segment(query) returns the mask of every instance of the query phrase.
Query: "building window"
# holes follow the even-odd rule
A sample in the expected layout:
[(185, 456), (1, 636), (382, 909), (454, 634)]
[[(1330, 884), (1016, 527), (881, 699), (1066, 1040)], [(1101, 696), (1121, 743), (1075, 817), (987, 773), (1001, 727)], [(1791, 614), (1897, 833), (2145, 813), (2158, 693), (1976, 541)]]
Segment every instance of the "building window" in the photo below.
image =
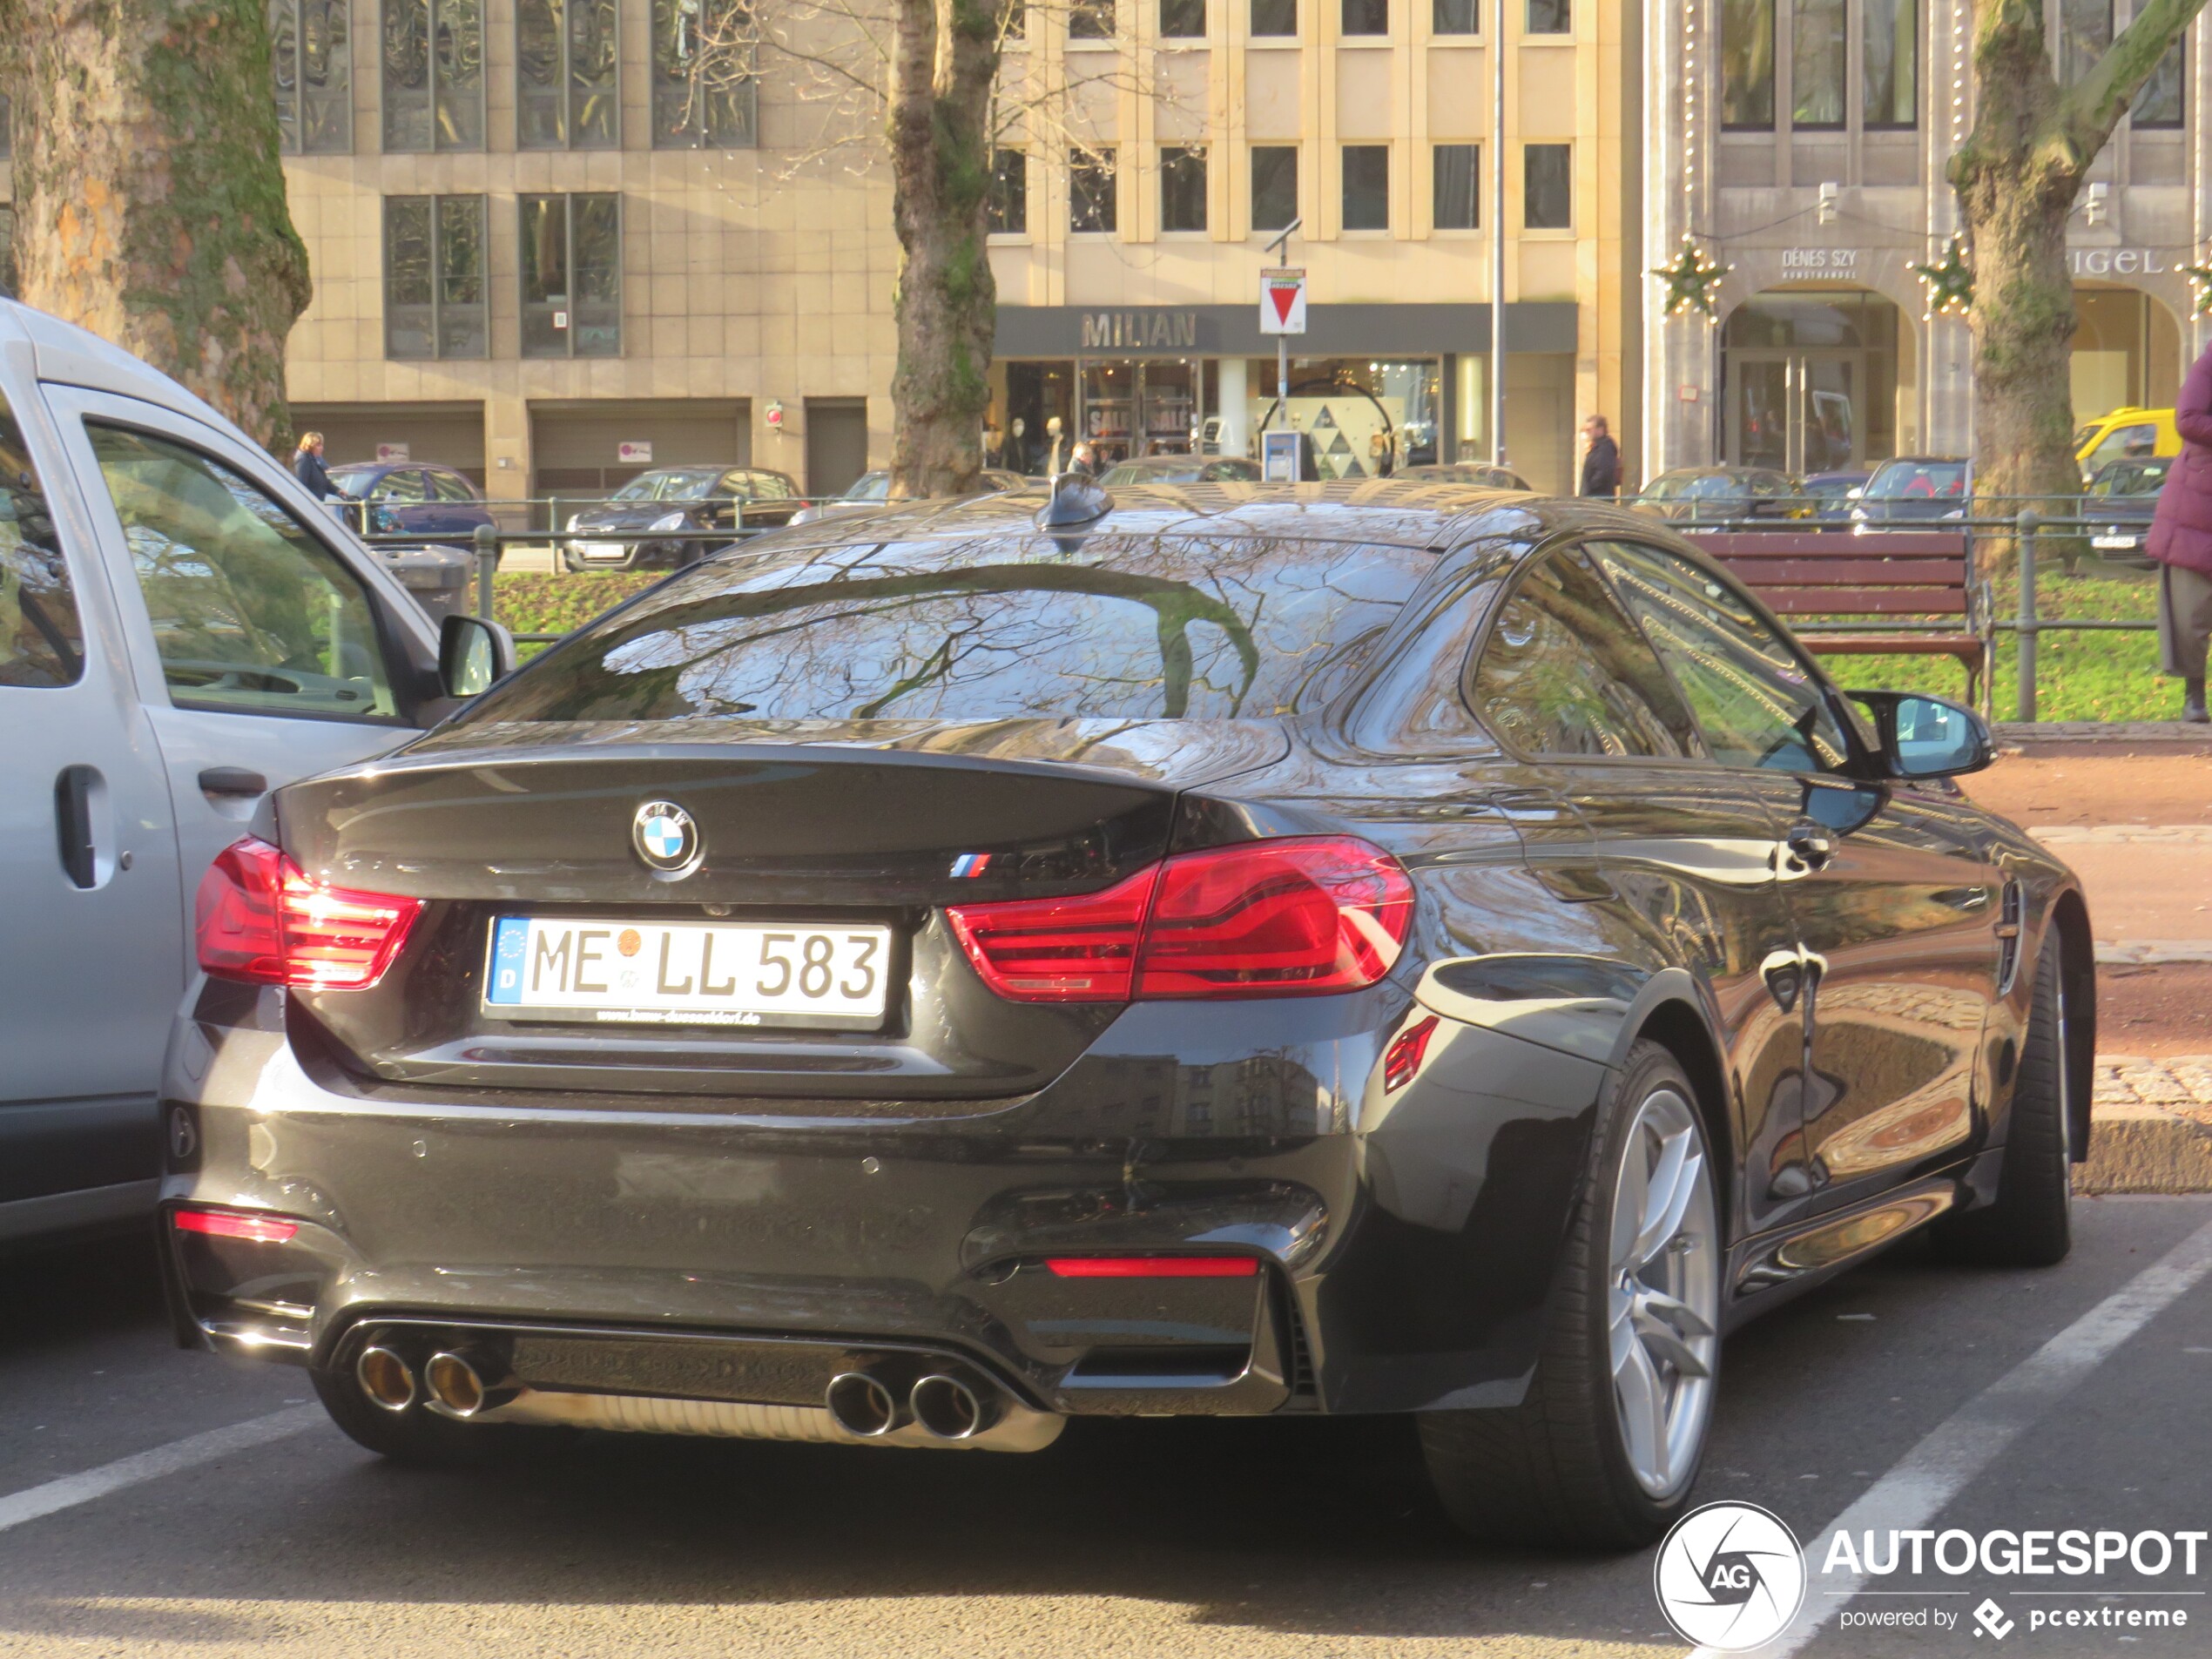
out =
[(1441, 230), (1474, 230), (1480, 227), (1479, 193), (1480, 146), (1470, 143), (1433, 145), (1433, 227)]
[(1285, 229), (1298, 218), (1298, 148), (1294, 145), (1255, 145), (1251, 152), (1251, 229), (1270, 232)]
[(1524, 227), (1532, 230), (1568, 230), (1572, 228), (1571, 144), (1530, 144), (1524, 145)]
[(2131, 123), (2138, 130), (2177, 129), (2183, 125), (2186, 36), (2162, 56), (2131, 106)]
[(14, 213), (9, 204), (0, 203), (0, 288), (10, 293), (18, 292), (20, 285), (15, 266), (13, 242)]
[(1844, 126), (1846, 105), (1846, 0), (1793, 0), (1791, 32), (1792, 125), (1811, 130), (1838, 130)]
[(516, 16), (516, 142), (523, 149), (586, 149), (618, 146), (617, 0), (518, 0)]
[(1070, 232), (1115, 233), (1118, 228), (1116, 152), (1113, 149), (1076, 151), (1071, 161), (1070, 197)]
[(1252, 37), (1295, 37), (1298, 32), (1297, 0), (1251, 0), (1250, 32)]
[(987, 228), (993, 234), (1023, 235), (1028, 233), (1026, 154), (1020, 150), (1001, 149), (995, 152), (991, 188), (987, 205)]
[(482, 358), (488, 354), (486, 199), (481, 195), (388, 197), (384, 203), (384, 307), (385, 354), (389, 359)]
[[(282, 151), (287, 153), (347, 153), (352, 149), (352, 98), (349, 0), (271, 0), (269, 17), (274, 88)], [(0, 157), (8, 154), (4, 98), (0, 98)]]
[(1204, 232), (1207, 227), (1207, 161), (1204, 149), (1163, 147), (1161, 152), (1161, 228), (1163, 232)]
[(745, 149), (757, 144), (757, 95), (754, 19), (745, 0), (652, 0), (652, 84), (653, 146), (658, 148)]
[(1159, 31), (1162, 37), (1170, 38), (1203, 38), (1207, 32), (1206, 0), (1161, 0)]
[(1532, 35), (1572, 33), (1571, 0), (1527, 0), (1526, 17), (1526, 32)]
[(1386, 36), (1389, 30), (1388, 0), (1341, 0), (1341, 33), (1347, 37), (1367, 36)]
[(382, 40), (383, 149), (389, 152), (482, 150), (484, 146), (483, 44), (482, 0), (383, 0)]
[(8, 158), (11, 154), (11, 101), (8, 95), (0, 93), (0, 158)]
[(1069, 38), (1075, 40), (1110, 41), (1114, 38), (1116, 20), (1114, 0), (1076, 0), (1069, 11), (1068, 31)]
[(1910, 129), (1917, 125), (1918, 83), (1918, 0), (1863, 0), (1862, 58), (1862, 123), (1866, 129)]
[(1764, 130), (1772, 128), (1774, 113), (1774, 0), (1721, 0), (1722, 123), (1730, 130)]
[(621, 203), (618, 195), (593, 193), (520, 197), (522, 351), (524, 357), (612, 357), (621, 353)]
[(1433, 0), (1432, 32), (1438, 35), (1476, 35), (1480, 33), (1480, 7), (1478, 0)]
[(1348, 231), (1386, 230), (1390, 227), (1388, 146), (1360, 145), (1342, 147), (1342, 228)]

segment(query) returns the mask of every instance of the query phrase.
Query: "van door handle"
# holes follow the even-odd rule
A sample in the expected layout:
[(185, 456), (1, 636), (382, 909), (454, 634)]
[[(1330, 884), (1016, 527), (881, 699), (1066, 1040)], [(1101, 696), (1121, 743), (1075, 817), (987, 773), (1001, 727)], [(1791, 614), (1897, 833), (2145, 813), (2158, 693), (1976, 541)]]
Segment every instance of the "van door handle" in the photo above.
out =
[(98, 883), (98, 864), (91, 797), (101, 779), (96, 768), (81, 765), (66, 767), (57, 777), (54, 788), (58, 848), (61, 866), (74, 887), (81, 890), (91, 890)]
[(268, 786), (264, 774), (246, 768), (228, 766), (204, 768), (198, 775), (198, 784), (202, 792), (211, 797), (257, 797), (267, 792)]

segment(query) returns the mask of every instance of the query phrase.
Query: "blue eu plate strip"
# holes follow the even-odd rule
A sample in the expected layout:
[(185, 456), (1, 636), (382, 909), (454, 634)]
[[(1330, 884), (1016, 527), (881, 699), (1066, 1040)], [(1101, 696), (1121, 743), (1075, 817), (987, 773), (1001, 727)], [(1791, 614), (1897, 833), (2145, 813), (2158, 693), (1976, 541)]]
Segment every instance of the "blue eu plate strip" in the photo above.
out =
[(495, 921), (490, 983), (486, 1000), (494, 1004), (520, 1004), (529, 924), (527, 918), (506, 917)]

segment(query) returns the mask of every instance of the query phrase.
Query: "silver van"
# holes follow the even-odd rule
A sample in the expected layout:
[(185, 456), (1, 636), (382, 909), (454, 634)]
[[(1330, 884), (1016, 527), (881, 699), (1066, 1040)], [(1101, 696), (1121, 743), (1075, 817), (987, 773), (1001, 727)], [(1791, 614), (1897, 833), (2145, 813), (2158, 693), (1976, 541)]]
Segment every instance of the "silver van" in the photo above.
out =
[[(0, 1244), (150, 1215), (157, 1190), (163, 1132), (155, 1095), (172, 1020), (194, 966), (192, 914), (197, 886), (217, 853), (245, 833), (261, 797), (274, 785), (379, 754), (457, 706), (440, 668), (441, 636), (390, 572), (235, 426), (169, 378), (90, 334), (0, 297)], [(476, 685), (511, 664), (511, 644), (489, 625), (455, 617), (445, 634)]]

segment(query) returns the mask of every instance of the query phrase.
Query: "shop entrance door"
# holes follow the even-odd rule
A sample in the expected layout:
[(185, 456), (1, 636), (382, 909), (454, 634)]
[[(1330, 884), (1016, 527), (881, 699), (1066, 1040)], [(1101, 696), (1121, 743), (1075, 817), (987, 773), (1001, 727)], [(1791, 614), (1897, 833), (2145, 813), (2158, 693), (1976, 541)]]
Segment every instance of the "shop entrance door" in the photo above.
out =
[(1737, 348), (1728, 352), (1727, 449), (1730, 464), (1770, 468), (1800, 476), (1828, 471), (1863, 469), (1866, 459), (1860, 414), (1865, 381), (1865, 353), (1856, 350), (1801, 351)]

